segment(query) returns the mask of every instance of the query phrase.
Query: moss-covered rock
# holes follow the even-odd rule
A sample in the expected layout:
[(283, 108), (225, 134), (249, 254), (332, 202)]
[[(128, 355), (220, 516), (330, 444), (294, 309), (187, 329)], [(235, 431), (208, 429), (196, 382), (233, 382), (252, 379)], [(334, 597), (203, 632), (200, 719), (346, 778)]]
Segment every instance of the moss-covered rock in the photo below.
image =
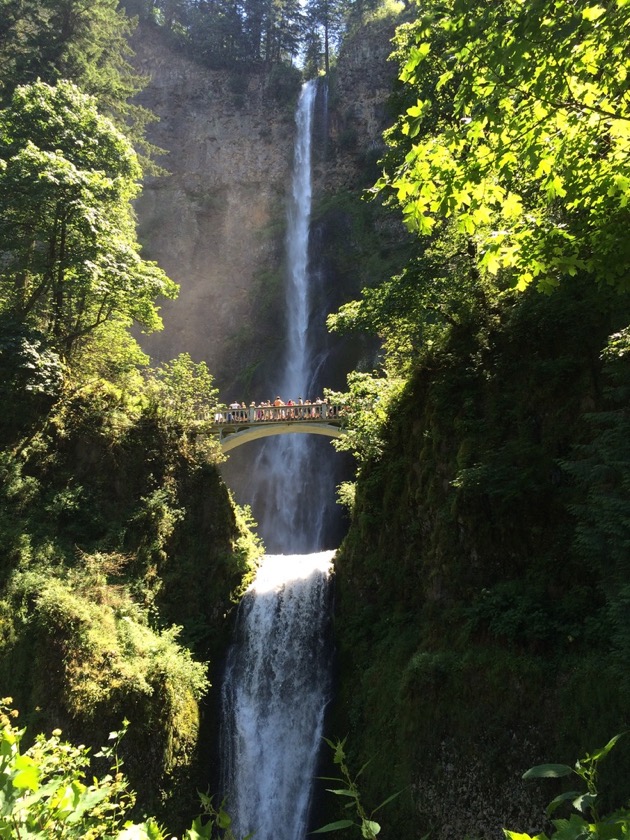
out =
[[(533, 292), (505, 301), (484, 319), (460, 324), (417, 368), (390, 419), (384, 456), (366, 465), (359, 479), (351, 529), (335, 561), (339, 692), (330, 724), (334, 734), (347, 734), (350, 759), (356, 768), (371, 760), (361, 779), (365, 800), (376, 805), (397, 788), (405, 791), (381, 816), (384, 838), (416, 838), (431, 829), (433, 837), (500, 838), (502, 825), (522, 830), (542, 828), (543, 808), (555, 790), (522, 782), (520, 776), (530, 765), (547, 760), (572, 762), (628, 727), (628, 694), (620, 629), (613, 633), (615, 591), (605, 586), (601, 567), (576, 546), (576, 514), (588, 491), (563, 465), (578, 458), (597, 432), (591, 417), (611, 407), (602, 355), (608, 336), (627, 322), (628, 300), (608, 298), (578, 281), (548, 298)], [(610, 804), (620, 804), (625, 794), (619, 781), (629, 760), (622, 749), (610, 762)]]
[(166, 815), (173, 831), (196, 809), (195, 790), (207, 786), (213, 759), (204, 751), (215, 739), (216, 718), (206, 712), (212, 707), (209, 669), (227, 642), (227, 618), (259, 549), (243, 515), (236, 509), (204, 442), (147, 408), (133, 410), (106, 388), (76, 396), (1, 454), (0, 530), (3, 548), (0, 599), (0, 680), (3, 695), (11, 695), (31, 733), (61, 728), (67, 738), (98, 748), (126, 717), (131, 723), (121, 748), (127, 774), (139, 795), (138, 808)]

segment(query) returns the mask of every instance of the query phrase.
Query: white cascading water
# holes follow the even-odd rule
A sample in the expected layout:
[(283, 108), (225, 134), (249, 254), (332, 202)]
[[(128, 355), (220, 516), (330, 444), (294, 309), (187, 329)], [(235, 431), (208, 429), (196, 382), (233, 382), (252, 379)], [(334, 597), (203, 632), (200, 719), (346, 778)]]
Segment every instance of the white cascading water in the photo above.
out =
[[(313, 458), (314, 442), (309, 435), (294, 434), (270, 438), (262, 444), (252, 472), (252, 507), (256, 513), (264, 541), (274, 551), (314, 552), (322, 547), (324, 493), (334, 494), (334, 485), (327, 486), (321, 458)], [(279, 396), (282, 400), (315, 399), (322, 394), (311, 393), (313, 360), (309, 337), (311, 322), (310, 279), (308, 261), (312, 190), (311, 181), (311, 156), (313, 117), (317, 88), (316, 82), (310, 81), (303, 86), (296, 112), (296, 133), (291, 190), (287, 206), (285, 307), (286, 313), (285, 340), (282, 369), (273, 387), (277, 389), (271, 397)]]
[(229, 655), (223, 694), (224, 719), (223, 758), (227, 790), (227, 809), (231, 816), (236, 837), (241, 838), (253, 832), (257, 840), (302, 840), (306, 834), (311, 791), (320, 747), (324, 713), (329, 686), (329, 668), (326, 638), (328, 580), (332, 551), (308, 555), (267, 555), (254, 583), (240, 605), (237, 637)]
[[(303, 840), (306, 834), (311, 793), (321, 741), (324, 713), (330, 689), (329, 652), (327, 642), (329, 576), (333, 551), (312, 554), (268, 555), (263, 558), (255, 580), (239, 607), (235, 640), (229, 652), (222, 694), (222, 735), (221, 739), (223, 788), (237, 838), (254, 832), (257, 840)], [(287, 336), (284, 368), (278, 386), (283, 400), (307, 398), (310, 385), (308, 247), (311, 206), (311, 141), (316, 82), (304, 84), (297, 109), (292, 188), (287, 217)], [(289, 551), (317, 551), (321, 546), (321, 464), (313, 462), (307, 435), (287, 435), (268, 440), (262, 448), (249, 477), (264, 500), (265, 520), (260, 531), (273, 534), (275, 544)]]
[(307, 334), (309, 321), (308, 246), (312, 197), (311, 174), (311, 150), (313, 113), (317, 87), (314, 82), (308, 82), (303, 87), (296, 114), (297, 126), (294, 157), (291, 198), (288, 209), (286, 244), (288, 276), (286, 291), (287, 325), (287, 338), (284, 374), (279, 384), (286, 396), (294, 399), (308, 387), (309, 364)]

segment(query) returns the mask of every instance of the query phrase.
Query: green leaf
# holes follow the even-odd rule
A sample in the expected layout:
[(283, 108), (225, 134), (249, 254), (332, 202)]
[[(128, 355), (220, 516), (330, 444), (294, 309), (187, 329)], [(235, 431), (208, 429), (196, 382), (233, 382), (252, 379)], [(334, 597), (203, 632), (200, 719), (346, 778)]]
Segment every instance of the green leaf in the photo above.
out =
[(590, 810), (597, 799), (597, 794), (585, 793), (577, 796), (572, 803), (574, 808), (580, 812), (585, 813)]
[(213, 823), (210, 819), (204, 826), (201, 817), (197, 817), (193, 822), (190, 829), (187, 830), (184, 835), (184, 840), (211, 840), (213, 829)]
[(605, 8), (601, 6), (592, 6), (582, 10), (582, 17), (587, 20), (593, 21), (598, 19), (605, 14)]
[(370, 840), (380, 833), (381, 828), (380, 824), (374, 821), (363, 819), (361, 827), (362, 835), (366, 840)]
[(508, 193), (504, 202), (503, 201), (502, 209), (504, 216), (509, 219), (516, 218), (522, 214), (523, 210), (522, 202), (520, 196), (513, 193)]
[(15, 766), (19, 771), (13, 776), (12, 783), (15, 788), (36, 791), (39, 785), (39, 771), (34, 761), (26, 756), (18, 756), (15, 761)]
[(463, 213), (459, 215), (457, 222), (458, 230), (463, 233), (469, 234), (473, 234), (476, 228), (474, 220), (470, 213)]
[(340, 796), (346, 796), (354, 798), (358, 798), (357, 792), (349, 789), (326, 789), (327, 791)]
[(342, 764), (344, 760), (345, 756), (344, 748), (346, 739), (345, 738), (341, 741), (338, 741), (334, 747), (334, 760), (333, 758), (335, 764)]
[(605, 746), (594, 753), (591, 757), (593, 761), (598, 761), (605, 757), (612, 749), (620, 738), (627, 733), (621, 733), (614, 736)]
[(90, 789), (81, 795), (78, 801), (74, 803), (72, 812), (69, 816), (67, 821), (72, 824), (81, 820), (85, 812), (92, 809), (103, 800), (110, 796), (111, 791), (106, 786)]
[(372, 813), (376, 813), (378, 811), (386, 805), (395, 799), (403, 792), (404, 788), (391, 795), (387, 798), (379, 805), (374, 809)]
[[(590, 840), (590, 838), (599, 838), (604, 836), (598, 831), (596, 826), (592, 826), (585, 820), (576, 814), (571, 814), (568, 820), (553, 820), (556, 831), (553, 836), (553, 840)], [(615, 836), (614, 840), (621, 840)]]
[(351, 820), (341, 820), (336, 822), (328, 824), (320, 828), (310, 832), (314, 834), (319, 833), (324, 833), (344, 829), (356, 824)]
[(557, 796), (549, 803), (546, 809), (547, 816), (550, 816), (556, 810), (558, 806), (567, 801), (571, 801), (577, 796), (579, 796), (580, 791), (568, 791)]
[(212, 806), (213, 798), (207, 794), (202, 792), (198, 791), (198, 795), (202, 805), (208, 811)]
[(532, 767), (522, 775), (522, 779), (547, 778), (559, 778), (569, 776), (574, 772), (573, 768), (563, 764), (543, 764)]
[(216, 819), (217, 820), (217, 824), (220, 828), (225, 829), (229, 828), (232, 823), (232, 820), (228, 813), (227, 813), (222, 809), (220, 809)]

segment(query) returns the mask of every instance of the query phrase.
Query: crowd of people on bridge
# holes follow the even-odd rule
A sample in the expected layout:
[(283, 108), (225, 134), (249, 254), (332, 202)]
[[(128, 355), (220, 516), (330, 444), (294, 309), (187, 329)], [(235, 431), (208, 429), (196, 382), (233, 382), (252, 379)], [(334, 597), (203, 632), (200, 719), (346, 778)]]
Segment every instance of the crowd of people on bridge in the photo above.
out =
[(273, 401), (251, 402), (249, 406), (245, 403), (233, 402), (228, 406), (219, 406), (215, 413), (214, 418), (215, 423), (264, 422), (283, 420), (314, 420), (338, 417), (339, 406), (329, 404), (326, 399), (318, 398), (314, 401), (304, 400), (300, 397), (295, 401), (290, 399), (285, 403), (279, 395)]

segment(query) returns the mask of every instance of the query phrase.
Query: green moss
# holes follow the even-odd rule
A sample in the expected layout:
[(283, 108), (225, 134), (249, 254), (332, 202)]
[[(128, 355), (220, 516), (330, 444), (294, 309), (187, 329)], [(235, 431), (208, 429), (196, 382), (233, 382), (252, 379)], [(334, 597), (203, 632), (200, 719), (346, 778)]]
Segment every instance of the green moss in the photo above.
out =
[[(388, 423), (383, 455), (363, 466), (357, 484), (350, 530), (336, 558), (336, 634), (339, 653), (339, 694), (331, 720), (332, 734), (348, 735), (349, 758), (356, 769), (370, 759), (361, 789), (366, 802), (378, 803), (397, 788), (408, 791), (383, 816), (383, 837), (414, 838), (431, 829), (437, 836), (489, 836), (518, 811), (511, 824), (527, 825), (550, 798), (549, 792), (524, 788), (519, 777), (527, 767), (546, 760), (571, 761), (628, 727), (625, 635), (620, 628), (625, 601), (612, 572), (593, 561), (595, 506), (604, 485), (594, 487), (593, 476), (602, 474), (593, 462), (612, 449), (590, 421), (590, 413), (608, 406), (601, 355), (608, 336), (627, 321), (629, 303), (578, 281), (548, 298), (531, 292), (517, 298), (506, 294), (490, 318), (483, 313), (451, 330), (415, 370)], [(585, 486), (571, 479), (559, 462), (583, 451), (590, 467), (573, 470)], [(588, 553), (575, 542), (576, 518), (589, 514)], [(610, 805), (624, 801), (620, 775), (610, 774)], [(617, 512), (626, 510), (626, 491), (616, 482)], [(621, 570), (625, 561), (608, 552), (599, 559)], [(615, 444), (615, 452), (624, 459), (625, 448)], [(622, 428), (617, 420), (599, 428)], [(588, 507), (580, 504), (591, 487)]]
[(227, 617), (260, 549), (248, 530), (246, 514), (236, 510), (215, 465), (192, 444), (185, 429), (141, 407), (129, 411), (116, 393), (99, 389), (82, 391), (49, 419), (40, 431), (1, 453), (0, 536), (3, 552), (0, 564), (0, 679), (4, 692), (13, 696), (32, 733), (59, 727), (71, 738), (97, 748), (126, 716), (131, 726), (123, 747), (126, 771), (140, 796), (138, 808), (158, 811), (175, 831), (196, 807), (195, 790), (207, 785), (210, 761), (198, 753), (200, 742), (210, 742), (217, 721), (207, 718), (202, 724), (200, 706), (208, 702), (208, 661), (218, 656), (227, 639)]
[[(364, 201), (362, 189), (356, 192), (344, 191), (322, 195), (313, 205), (313, 225), (322, 232), (320, 259), (334, 281), (328, 284), (327, 293), (333, 292), (333, 299), (328, 301), (329, 311), (349, 299), (357, 296), (361, 288), (373, 286), (401, 270), (412, 250), (412, 242), (402, 226), (392, 222), (385, 209), (378, 203)], [(366, 183), (372, 183), (371, 175), (366, 173)]]

